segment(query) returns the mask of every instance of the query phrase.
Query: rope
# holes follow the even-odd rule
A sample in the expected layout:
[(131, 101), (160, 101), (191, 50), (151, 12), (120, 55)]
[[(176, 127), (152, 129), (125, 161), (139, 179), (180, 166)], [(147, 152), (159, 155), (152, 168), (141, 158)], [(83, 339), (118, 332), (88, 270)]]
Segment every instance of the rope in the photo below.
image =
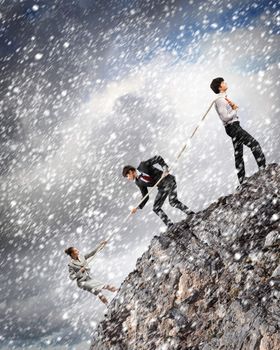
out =
[[(189, 139), (190, 142), (191, 140), (202, 125), (203, 122), (213, 106), (217, 99), (216, 99), (212, 101), (212, 102), (205, 113), (204, 114), (199, 123), (195, 128), (191, 135)], [(165, 177), (166, 176), (161, 176), (161, 177), (151, 189), (140, 201), (137, 205), (136, 207), (139, 207), (144, 201), (155, 189), (161, 182)], [(188, 147), (188, 143), (186, 143), (182, 148), (176, 157), (176, 161), (178, 161), (179, 160), (181, 156), (187, 148)], [(92, 261), (95, 257), (98, 252), (102, 250), (105, 246), (105, 244), (104, 244), (100, 246), (95, 255), (88, 259), (87, 258), (88, 263)], [(122, 224), (126, 223), (132, 214), (131, 211), (126, 217), (122, 223)], [(114, 231), (107, 237), (106, 241), (108, 242), (114, 235), (116, 231)], [(170, 172), (171, 168), (170, 167), (168, 172)]]

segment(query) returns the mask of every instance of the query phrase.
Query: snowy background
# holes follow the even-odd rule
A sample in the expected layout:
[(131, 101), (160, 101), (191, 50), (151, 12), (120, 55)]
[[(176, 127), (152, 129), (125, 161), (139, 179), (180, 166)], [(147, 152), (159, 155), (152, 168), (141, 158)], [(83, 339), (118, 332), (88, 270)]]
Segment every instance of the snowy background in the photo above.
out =
[[(126, 182), (121, 175), (122, 167), (127, 164), (135, 165), (159, 153), (174, 170), (178, 184), (179, 198), (195, 211), (202, 210), (219, 197), (234, 191), (238, 184), (234, 166), (232, 143), (213, 109), (189, 149), (176, 166), (174, 158), (215, 96), (208, 86), (214, 77), (223, 76), (229, 85), (228, 96), (240, 106), (239, 113), (242, 125), (260, 142), (269, 163), (280, 161), (279, 35), (280, 7), (278, 1), (249, 1), (111, 0), (37, 0), (0, 0), (0, 104), (0, 195), (1, 237), (0, 349), (87, 349), (93, 329), (102, 318), (104, 308), (94, 296), (79, 289), (68, 277), (67, 258), (63, 250), (72, 244), (84, 252), (89, 251), (115, 228), (119, 228), (119, 233), (93, 264), (93, 275), (118, 286), (132, 269), (153, 236), (164, 229), (159, 218), (152, 211), (152, 200), (124, 226), (122, 221), (128, 213), (128, 208), (139, 201), (140, 195), (134, 184)], [(247, 176), (258, 170), (250, 152), (245, 149)], [(176, 221), (184, 218), (183, 214), (165, 205), (166, 211)]]

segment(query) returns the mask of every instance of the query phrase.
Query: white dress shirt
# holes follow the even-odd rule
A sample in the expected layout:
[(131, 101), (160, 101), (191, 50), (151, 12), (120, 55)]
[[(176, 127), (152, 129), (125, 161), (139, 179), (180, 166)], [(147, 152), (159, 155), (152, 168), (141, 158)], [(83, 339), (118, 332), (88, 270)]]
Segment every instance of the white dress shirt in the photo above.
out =
[(217, 98), (215, 102), (215, 108), (218, 114), (224, 125), (225, 126), (230, 124), (239, 120), (238, 116), (237, 115), (237, 110), (233, 110), (229, 104), (226, 100), (226, 94), (224, 93), (220, 93)]

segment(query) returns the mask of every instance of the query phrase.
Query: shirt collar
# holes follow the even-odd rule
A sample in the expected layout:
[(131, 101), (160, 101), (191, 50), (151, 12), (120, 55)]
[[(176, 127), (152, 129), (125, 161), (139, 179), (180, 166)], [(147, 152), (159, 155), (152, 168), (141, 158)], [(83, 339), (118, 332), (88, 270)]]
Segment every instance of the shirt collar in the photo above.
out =
[(139, 180), (139, 178), (141, 174), (141, 172), (138, 172), (140, 171), (136, 169), (136, 172), (137, 176), (134, 181), (136, 181), (138, 178)]
[(71, 262), (75, 264), (81, 264), (83, 261), (83, 259), (81, 255), (79, 255), (79, 259), (75, 259), (71, 258)]

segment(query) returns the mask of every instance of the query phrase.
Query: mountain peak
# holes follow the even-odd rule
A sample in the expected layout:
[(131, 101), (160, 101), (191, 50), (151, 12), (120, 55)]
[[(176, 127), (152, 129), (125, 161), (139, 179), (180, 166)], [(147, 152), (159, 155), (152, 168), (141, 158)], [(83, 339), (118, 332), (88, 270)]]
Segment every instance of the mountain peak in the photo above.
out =
[(121, 285), (119, 293), (109, 306), (107, 314), (96, 330), (90, 350), (230, 350), (280, 350), (280, 335), (279, 331), (280, 319), (280, 261), (279, 257), (280, 229), (280, 166), (272, 163), (264, 170), (250, 177), (247, 183), (233, 194), (220, 198), (206, 209), (194, 215), (191, 220), (182, 221), (166, 232), (153, 238), (147, 251), (137, 261), (135, 270), (131, 272)]

